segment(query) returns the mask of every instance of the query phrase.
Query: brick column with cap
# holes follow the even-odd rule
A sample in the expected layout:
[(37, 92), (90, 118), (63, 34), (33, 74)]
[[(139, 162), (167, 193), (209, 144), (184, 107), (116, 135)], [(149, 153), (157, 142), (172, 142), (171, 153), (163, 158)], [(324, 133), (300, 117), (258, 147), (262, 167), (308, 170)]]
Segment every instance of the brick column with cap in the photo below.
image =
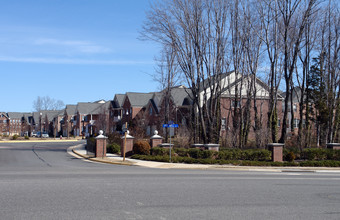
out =
[(284, 144), (280, 143), (271, 143), (267, 145), (269, 150), (273, 151), (272, 152), (272, 161), (275, 162), (283, 162), (283, 150)]
[(150, 144), (151, 148), (156, 147), (162, 144), (163, 139), (164, 138), (158, 135), (158, 131), (156, 130), (155, 129), (154, 134), (150, 139)]
[(99, 134), (96, 138), (96, 142), (95, 157), (106, 157), (106, 147), (107, 137), (103, 135), (103, 131), (101, 130), (100, 129)]
[[(127, 129), (126, 134), (126, 141), (125, 156), (131, 156), (133, 153), (133, 145), (134, 137), (130, 135), (129, 136), (129, 132)], [(121, 137), (121, 156), (124, 157), (124, 147), (125, 139), (125, 135)]]

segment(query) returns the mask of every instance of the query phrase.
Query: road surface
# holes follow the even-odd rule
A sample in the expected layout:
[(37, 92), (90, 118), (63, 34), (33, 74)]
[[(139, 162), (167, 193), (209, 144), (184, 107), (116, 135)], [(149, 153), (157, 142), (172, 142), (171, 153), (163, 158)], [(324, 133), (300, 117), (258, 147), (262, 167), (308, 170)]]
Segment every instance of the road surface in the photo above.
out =
[(58, 143), (0, 143), (0, 219), (154, 219), (312, 219), (340, 219), (340, 173), (286, 172), (282, 173), (268, 172), (250, 172), (215, 170), (196, 170), (154, 169), (132, 166), (126, 166), (88, 162), (74, 157), (67, 153), (66, 148), (79, 143), (65, 142)]

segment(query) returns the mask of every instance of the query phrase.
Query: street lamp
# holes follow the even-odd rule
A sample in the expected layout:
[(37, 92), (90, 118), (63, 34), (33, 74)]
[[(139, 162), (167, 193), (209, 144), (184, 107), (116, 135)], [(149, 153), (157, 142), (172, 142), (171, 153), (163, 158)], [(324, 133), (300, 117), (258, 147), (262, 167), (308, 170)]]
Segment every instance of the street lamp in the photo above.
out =
[(127, 109), (126, 113), (126, 117), (125, 130), (124, 144), (123, 157), (123, 161), (125, 161), (126, 146), (127, 130), (128, 132), (127, 128), (127, 124), (128, 118), (129, 113)]
[(40, 112), (40, 136), (42, 139), (42, 112)]
[(83, 122), (82, 131), (82, 139), (84, 139), (84, 127), (85, 117), (83, 117), (82, 122)]
[(67, 128), (66, 126), (67, 132), (67, 137), (69, 140), (69, 120), (65, 121), (67, 122), (67, 126), (66, 124)]
[(8, 130), (10, 136), (11, 134), (11, 118), (8, 118)]

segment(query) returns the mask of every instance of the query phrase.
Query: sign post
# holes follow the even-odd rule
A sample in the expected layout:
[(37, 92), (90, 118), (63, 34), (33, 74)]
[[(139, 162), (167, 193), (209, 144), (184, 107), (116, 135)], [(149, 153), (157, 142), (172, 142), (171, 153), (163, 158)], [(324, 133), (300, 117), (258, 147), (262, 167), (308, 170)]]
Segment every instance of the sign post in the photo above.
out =
[(163, 128), (169, 128), (170, 139), (169, 154), (170, 164), (171, 162), (171, 128), (177, 128), (179, 127), (178, 124), (174, 124), (173, 121), (169, 121), (169, 124), (163, 124)]

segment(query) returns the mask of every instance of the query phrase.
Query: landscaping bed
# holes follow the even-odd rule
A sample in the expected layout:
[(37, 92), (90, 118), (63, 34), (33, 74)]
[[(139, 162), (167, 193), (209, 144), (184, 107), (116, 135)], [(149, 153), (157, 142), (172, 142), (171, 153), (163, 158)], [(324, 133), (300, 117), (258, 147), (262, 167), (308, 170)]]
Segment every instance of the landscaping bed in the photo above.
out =
[[(311, 148), (305, 149), (301, 152), (295, 149), (285, 149), (284, 154), (284, 158), (290, 161), (278, 162), (271, 162), (271, 151), (262, 149), (250, 149), (246, 150), (236, 149), (222, 149), (218, 152), (214, 151), (196, 149), (174, 148), (171, 157), (171, 162), (176, 163), (201, 164), (219, 164), (245, 166), (281, 166), (290, 167), (294, 166), (309, 167), (340, 167), (340, 150), (336, 150), (316, 148)], [(151, 149), (149, 155), (134, 154), (131, 158), (144, 160), (164, 162), (170, 162), (169, 149), (160, 148), (159, 146)]]

